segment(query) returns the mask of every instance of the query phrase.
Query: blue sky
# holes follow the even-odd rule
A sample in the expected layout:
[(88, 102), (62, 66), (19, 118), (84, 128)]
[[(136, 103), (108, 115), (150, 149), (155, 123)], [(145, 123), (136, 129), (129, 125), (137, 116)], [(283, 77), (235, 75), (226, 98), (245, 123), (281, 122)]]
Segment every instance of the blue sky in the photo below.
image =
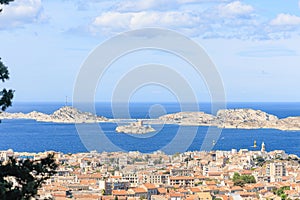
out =
[[(93, 49), (104, 41), (120, 32), (149, 27), (156, 27), (174, 30), (189, 37), (205, 49), (207, 53), (215, 64), (222, 78), (228, 101), (290, 101), (299, 102), (300, 98), (299, 88), (300, 68), (300, 0), (280, 0), (276, 1), (262, 0), (241, 1), (223, 0), (128, 0), (121, 1), (113, 0), (66, 0), (62, 1), (54, 0), (43, 1), (39, 0), (17, 0), (7, 6), (2, 6), (3, 11), (0, 15), (0, 55), (4, 63), (9, 67), (11, 79), (2, 86), (16, 89), (15, 101), (64, 101), (65, 96), (72, 97), (75, 81), (80, 69), (81, 65)], [(95, 95), (97, 101), (109, 101), (112, 90), (112, 81), (117, 81), (126, 70), (119, 70), (119, 66), (129, 67), (154, 62), (162, 62), (172, 66), (187, 78), (201, 101), (209, 101), (209, 92), (206, 87), (204, 81), (194, 76), (185, 64), (173, 56), (157, 51), (145, 51), (129, 55), (113, 64), (99, 85)], [(141, 101), (153, 100), (160, 101), (172, 101), (175, 97), (168, 91), (155, 85), (151, 85), (138, 89), (132, 96), (132, 100)]]

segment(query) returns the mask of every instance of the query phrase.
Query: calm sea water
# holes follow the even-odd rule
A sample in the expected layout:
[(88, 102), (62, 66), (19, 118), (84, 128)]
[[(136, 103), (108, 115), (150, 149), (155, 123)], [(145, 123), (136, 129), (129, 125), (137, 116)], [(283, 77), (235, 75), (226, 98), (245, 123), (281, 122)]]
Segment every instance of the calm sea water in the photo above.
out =
[[(52, 150), (58, 151), (66, 153), (86, 152), (87, 150), (81, 141), (74, 124), (65, 124), (38, 122), (31, 120), (2, 120), (0, 127), (0, 150), (5, 150), (11, 148), (17, 151), (39, 152), (43, 151)], [(279, 149), (285, 150), (288, 153), (296, 154), (300, 156), (300, 131), (283, 131), (268, 129), (245, 130), (239, 129), (223, 129), (221, 135), (214, 148), (216, 150), (226, 150), (246, 148), (252, 150), (253, 141), (256, 140), (259, 146), (264, 140), (268, 151)], [(131, 151), (152, 152), (160, 149), (170, 142), (176, 135), (178, 129), (178, 125), (165, 125), (162, 130), (150, 137), (145, 138), (135, 137), (130, 135), (117, 133), (114, 131), (117, 125), (113, 123), (101, 123), (101, 126), (107, 138), (114, 144), (121, 147), (125, 151)], [(228, 103), (227, 108), (248, 108), (259, 109), (282, 118), (290, 116), (300, 116), (300, 103)], [(16, 103), (7, 111), (12, 112), (30, 112), (34, 110), (50, 114), (65, 104), (61, 103)], [(129, 105), (131, 118), (149, 118), (149, 110), (155, 103), (137, 103)], [(188, 150), (200, 150), (201, 145), (207, 131), (208, 127), (199, 127), (197, 133)], [(102, 115), (109, 118), (113, 118), (110, 103), (96, 103), (96, 110), (98, 115)], [(170, 103), (164, 103), (160, 105), (169, 113), (179, 112), (180, 108), (178, 104)], [(200, 104), (200, 109), (205, 112), (210, 113), (210, 104)], [(187, 136), (193, 131), (195, 127), (183, 127)], [(125, 105), (119, 104), (120, 108)], [(154, 124), (153, 128), (158, 128)]]

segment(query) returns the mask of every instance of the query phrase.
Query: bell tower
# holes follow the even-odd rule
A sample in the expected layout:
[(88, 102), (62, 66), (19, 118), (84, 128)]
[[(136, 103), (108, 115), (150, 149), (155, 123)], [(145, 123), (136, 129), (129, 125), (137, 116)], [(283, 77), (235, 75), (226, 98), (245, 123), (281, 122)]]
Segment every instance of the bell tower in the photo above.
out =
[(263, 141), (261, 147), (261, 152), (265, 152), (265, 143)]

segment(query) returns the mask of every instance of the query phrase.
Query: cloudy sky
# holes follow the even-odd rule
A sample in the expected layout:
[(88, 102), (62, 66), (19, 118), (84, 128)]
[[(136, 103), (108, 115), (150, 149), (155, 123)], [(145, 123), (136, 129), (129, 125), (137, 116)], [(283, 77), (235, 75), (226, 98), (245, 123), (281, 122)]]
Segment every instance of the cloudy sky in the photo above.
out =
[[(300, 0), (248, 0), (242, 1), (220, 0), (91, 0), (44, 0), (17, 0), (8, 5), (1, 6), (3, 10), (0, 14), (0, 56), (5, 64), (9, 67), (11, 79), (2, 86), (16, 89), (15, 101), (64, 101), (65, 96), (72, 97), (75, 82), (82, 64), (93, 49), (113, 36), (122, 32), (143, 28), (152, 27), (164, 28), (173, 30), (190, 38), (201, 46), (207, 53), (216, 66), (222, 79), (228, 101), (300, 101), (299, 89), (300, 67)], [(146, 51), (129, 54), (112, 65), (99, 84), (96, 94), (96, 101), (109, 101), (113, 90), (113, 83), (119, 80), (129, 67), (150, 63), (163, 63), (176, 70), (189, 81), (196, 94), (201, 101), (209, 101), (209, 92), (202, 79), (193, 75), (192, 71), (187, 70), (188, 66), (173, 55), (158, 51)], [(169, 91), (156, 85), (148, 85), (132, 93), (132, 99), (139, 101), (155, 100), (162, 101), (169, 101), (174, 100), (174, 95)]]

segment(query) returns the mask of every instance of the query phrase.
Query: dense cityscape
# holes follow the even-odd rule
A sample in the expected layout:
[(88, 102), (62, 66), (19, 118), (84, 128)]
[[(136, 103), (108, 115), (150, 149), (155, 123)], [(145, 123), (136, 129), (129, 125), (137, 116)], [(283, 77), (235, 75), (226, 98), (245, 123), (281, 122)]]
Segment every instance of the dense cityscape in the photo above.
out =
[(47, 181), (38, 192), (41, 198), (64, 199), (119, 199), (178, 200), (245, 199), (249, 200), (256, 199), (300, 199), (300, 159), (295, 155), (289, 155), (281, 150), (266, 152), (264, 142), (259, 150), (253, 151), (245, 149), (226, 151), (215, 151), (207, 152), (199, 151), (179, 153), (172, 155), (167, 155), (159, 151), (149, 154), (145, 154), (138, 152), (105, 152), (99, 153), (95, 152), (71, 154), (65, 154), (57, 152), (29, 153), (10, 150), (0, 152), (0, 161), (7, 162), (11, 156), (20, 159), (39, 159), (50, 153), (54, 153), (54, 157), (59, 166), (57, 174)]

